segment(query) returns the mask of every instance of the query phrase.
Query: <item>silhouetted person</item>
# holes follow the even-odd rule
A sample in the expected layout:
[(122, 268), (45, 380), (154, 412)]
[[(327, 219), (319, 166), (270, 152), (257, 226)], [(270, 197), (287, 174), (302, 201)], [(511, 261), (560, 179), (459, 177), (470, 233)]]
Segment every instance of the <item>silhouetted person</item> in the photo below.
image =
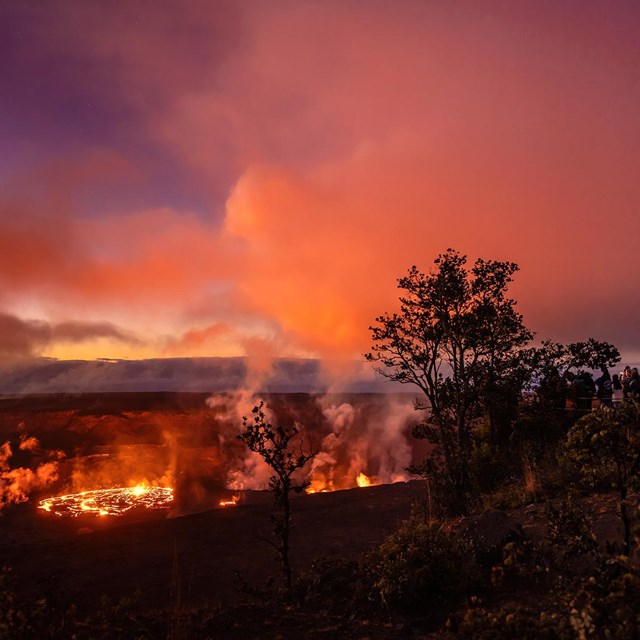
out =
[(628, 386), (628, 399), (637, 401), (640, 400), (640, 376), (637, 368), (632, 368), (631, 373), (630, 380)]
[(623, 398), (626, 399), (628, 398), (628, 390), (631, 379), (631, 368), (627, 365), (624, 369), (622, 373), (622, 381), (621, 381), (623, 393)]
[(613, 390), (612, 401), (614, 406), (618, 406), (622, 402), (623, 398), (623, 393), (622, 384), (617, 373), (612, 376), (612, 386)]
[(610, 375), (607, 369), (604, 366), (601, 370), (602, 374), (595, 382), (597, 390), (596, 395), (600, 400), (601, 406), (612, 407), (613, 385)]
[(574, 405), (577, 411), (582, 412), (587, 412), (592, 410), (592, 400), (594, 393), (594, 385), (592, 377), (582, 371), (574, 380), (572, 386), (572, 394), (574, 401)]
[(536, 391), (539, 401), (549, 407), (562, 409), (565, 407), (567, 398), (569, 394), (569, 389), (566, 380), (560, 376), (557, 369), (553, 369), (545, 375)]
[(585, 400), (585, 405), (589, 405), (586, 410), (588, 411), (592, 410), (593, 406), (593, 399), (596, 393), (596, 386), (592, 374), (588, 372), (584, 372), (583, 375), (587, 392)]

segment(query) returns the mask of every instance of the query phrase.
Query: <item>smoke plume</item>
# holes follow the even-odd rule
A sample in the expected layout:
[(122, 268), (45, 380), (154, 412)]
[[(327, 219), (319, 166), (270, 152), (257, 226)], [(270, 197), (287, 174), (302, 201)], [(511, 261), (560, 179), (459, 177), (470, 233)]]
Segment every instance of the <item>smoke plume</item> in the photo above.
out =
[(406, 481), (409, 477), (406, 470), (411, 462), (411, 450), (408, 438), (408, 428), (415, 416), (412, 405), (392, 397), (386, 398), (374, 413), (366, 414), (362, 408), (346, 402), (337, 405), (330, 395), (317, 400), (331, 432), (323, 438), (319, 451), (313, 461), (310, 475), (311, 489), (317, 491), (343, 489), (357, 486), (357, 477), (363, 473), (373, 484)]
[[(11, 460), (13, 453), (10, 441), (5, 441), (0, 448), (0, 510), (10, 504), (16, 504), (28, 501), (30, 493), (41, 490), (57, 481), (59, 464), (57, 460), (52, 460), (36, 464), (34, 468), (24, 467), (11, 467)], [(22, 437), (18, 448), (23, 451), (40, 451), (40, 444), (36, 437)], [(51, 457), (60, 458), (60, 452), (53, 450)]]

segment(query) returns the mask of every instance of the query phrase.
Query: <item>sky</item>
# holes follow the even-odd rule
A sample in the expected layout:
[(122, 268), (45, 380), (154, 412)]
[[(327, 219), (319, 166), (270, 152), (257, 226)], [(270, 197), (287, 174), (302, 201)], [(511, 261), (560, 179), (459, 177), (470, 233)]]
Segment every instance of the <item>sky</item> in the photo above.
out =
[(393, 310), (398, 297), (397, 280), (413, 264), (428, 272), (436, 256), (451, 247), (475, 258), (515, 261), (521, 267), (511, 290), (528, 325), (538, 336), (566, 342), (590, 337), (615, 343), (628, 361), (640, 360), (639, 225), (640, 179), (640, 5), (637, 1), (555, 0), (426, 1), (296, 0), (174, 0), (0, 0), (0, 357), (44, 356), (71, 359), (252, 355), (344, 359), (360, 357), (370, 347), (369, 327), (382, 312)]

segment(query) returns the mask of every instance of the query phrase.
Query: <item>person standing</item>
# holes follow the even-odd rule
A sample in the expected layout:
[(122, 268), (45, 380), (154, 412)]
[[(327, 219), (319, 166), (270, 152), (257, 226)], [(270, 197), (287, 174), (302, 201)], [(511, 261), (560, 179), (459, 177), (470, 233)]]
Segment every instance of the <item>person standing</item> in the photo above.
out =
[(631, 379), (631, 369), (629, 365), (626, 365), (622, 373), (622, 379), (621, 381), (623, 393), (623, 397), (625, 400), (628, 399), (628, 389)]
[(595, 390), (594, 380), (585, 372), (579, 372), (573, 382), (571, 388), (571, 393), (574, 400), (575, 409), (578, 413), (578, 415), (588, 412), (592, 410), (592, 400)]
[(614, 374), (612, 377), (612, 385), (613, 389), (612, 402), (614, 407), (620, 405), (623, 399), (623, 393), (622, 384), (620, 378), (618, 374)]
[(640, 376), (637, 368), (634, 367), (631, 371), (630, 381), (629, 382), (627, 392), (628, 390), (627, 397), (628, 399), (637, 401), (640, 400)]
[(597, 389), (596, 396), (599, 398), (601, 406), (606, 407), (612, 407), (613, 386), (611, 378), (607, 368), (603, 367), (601, 370), (603, 374), (595, 381), (596, 389)]

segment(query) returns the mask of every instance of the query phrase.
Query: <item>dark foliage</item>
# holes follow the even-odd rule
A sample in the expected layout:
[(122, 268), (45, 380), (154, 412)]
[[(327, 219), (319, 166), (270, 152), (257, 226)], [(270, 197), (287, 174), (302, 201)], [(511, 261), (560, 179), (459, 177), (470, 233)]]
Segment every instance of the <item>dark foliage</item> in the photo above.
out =
[(313, 453), (305, 449), (298, 426), (294, 424), (286, 427), (281, 425), (274, 426), (266, 420), (263, 402), (253, 408), (253, 420), (243, 417), (244, 432), (237, 437), (244, 442), (250, 450), (260, 455), (273, 471), (269, 484), (274, 496), (274, 504), (282, 510), (280, 514), (271, 516), (276, 543), (272, 543), (282, 567), (285, 586), (288, 594), (292, 591), (292, 573), (290, 561), (291, 508), (290, 495), (292, 491), (301, 492), (308, 486), (308, 482), (296, 480), (295, 476), (313, 457)]
[(495, 611), (485, 609), (481, 607), (469, 609), (460, 622), (454, 637), (466, 640), (504, 640), (508, 638), (516, 638), (524, 640), (575, 640), (575, 635), (567, 617), (556, 611), (549, 612), (513, 603), (505, 606)]
[(591, 488), (598, 487), (612, 488), (617, 491), (619, 499), (619, 511), (624, 530), (624, 553), (629, 555), (631, 542), (631, 526), (627, 499), (631, 490), (637, 489), (640, 485), (640, 412), (634, 403), (626, 403), (615, 409), (603, 408), (587, 415), (578, 420), (568, 433), (565, 445), (566, 455), (575, 465), (584, 483)]
[(478, 260), (468, 269), (466, 257), (450, 249), (435, 260), (434, 269), (430, 274), (421, 273), (414, 265), (398, 284), (405, 293), (400, 298), (400, 313), (379, 315), (372, 330), (373, 347), (365, 357), (375, 364), (382, 375), (394, 381), (418, 386), (425, 399), (416, 406), (427, 411), (427, 419), (413, 434), (437, 445), (424, 465), (413, 470), (438, 482), (439, 488), (448, 494), (444, 501), (455, 511), (467, 511), (470, 487), (469, 462), (472, 444), (471, 433), (475, 421), (484, 414), (488, 417), (492, 444), (506, 441), (525, 375), (518, 352), (530, 341), (532, 335), (525, 327), (512, 299), (507, 296), (507, 290), (518, 267), (514, 263)]
[(361, 562), (333, 556), (316, 558), (308, 569), (297, 578), (294, 584), (294, 597), (299, 606), (316, 611), (342, 615), (366, 614), (371, 608), (371, 603), (368, 597), (368, 584)]
[(442, 524), (430, 524), (414, 517), (404, 523), (375, 550), (364, 559), (364, 569), (371, 587), (371, 597), (390, 612), (411, 613), (427, 617), (437, 617), (461, 602), (479, 579), (479, 570), (470, 544), (458, 536), (443, 529)]

